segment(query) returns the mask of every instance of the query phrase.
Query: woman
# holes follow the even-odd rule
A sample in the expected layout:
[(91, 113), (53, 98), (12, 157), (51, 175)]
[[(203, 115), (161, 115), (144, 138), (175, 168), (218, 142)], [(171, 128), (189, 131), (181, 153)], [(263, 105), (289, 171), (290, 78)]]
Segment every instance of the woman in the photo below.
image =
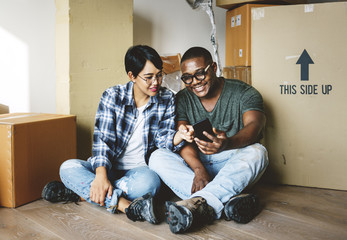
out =
[(127, 84), (114, 86), (106, 90), (103, 94), (100, 101), (96, 116), (93, 140), (93, 156), (86, 161), (75, 159), (65, 161), (60, 168), (60, 176), (63, 184), (57, 181), (48, 183), (43, 190), (42, 195), (44, 199), (52, 202), (63, 201), (76, 201), (81, 197), (89, 202), (105, 206), (107, 210), (113, 213), (120, 211), (126, 213), (129, 219), (158, 223), (153, 211), (153, 196), (158, 193), (160, 186), (160, 180), (157, 174), (148, 168), (147, 164), (150, 154), (157, 148), (164, 148), (174, 151), (179, 150), (185, 138), (185, 133), (178, 134), (175, 130), (175, 101), (173, 93), (166, 89), (161, 87), (162, 80), (165, 74), (162, 69), (162, 61), (158, 53), (152, 47), (141, 45), (130, 47), (125, 56), (125, 69), (130, 80)]

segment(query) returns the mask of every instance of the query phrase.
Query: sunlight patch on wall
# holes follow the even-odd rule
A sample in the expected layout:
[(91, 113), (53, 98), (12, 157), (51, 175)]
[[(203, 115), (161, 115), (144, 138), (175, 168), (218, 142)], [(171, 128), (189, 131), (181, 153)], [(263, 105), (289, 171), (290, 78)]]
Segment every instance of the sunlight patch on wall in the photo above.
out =
[(0, 64), (1, 68), (0, 75), (0, 103), (9, 106), (10, 112), (28, 112), (30, 104), (29, 99), (29, 52), (28, 45), (0, 26)]

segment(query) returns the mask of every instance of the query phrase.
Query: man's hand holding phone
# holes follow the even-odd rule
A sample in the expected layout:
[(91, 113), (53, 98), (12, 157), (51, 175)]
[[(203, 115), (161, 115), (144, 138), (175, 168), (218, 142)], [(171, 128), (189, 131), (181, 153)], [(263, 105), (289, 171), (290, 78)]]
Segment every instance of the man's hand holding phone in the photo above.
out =
[(213, 128), (212, 130), (212, 125), (209, 120), (208, 118), (207, 118), (203, 120), (198, 122), (193, 125), (194, 133), (195, 137), (199, 139), (207, 142), (212, 142), (213, 140), (209, 138), (205, 135), (203, 133), (204, 131), (211, 135), (214, 135)]
[(209, 120), (205, 118), (205, 120), (199, 122), (193, 125), (195, 138), (194, 139), (199, 149), (202, 153), (207, 154), (207, 155), (216, 153), (222, 151), (225, 147), (227, 143), (228, 140), (225, 132), (217, 130), (218, 129), (213, 128)]

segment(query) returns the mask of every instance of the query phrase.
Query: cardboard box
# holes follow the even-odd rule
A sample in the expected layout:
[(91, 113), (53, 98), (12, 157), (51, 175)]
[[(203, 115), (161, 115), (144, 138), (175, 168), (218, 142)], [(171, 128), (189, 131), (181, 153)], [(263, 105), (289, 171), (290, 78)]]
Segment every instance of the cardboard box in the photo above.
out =
[(5, 105), (1, 104), (0, 105), (0, 114), (10, 113), (9, 112), (9, 107)]
[(251, 67), (242, 67), (244, 66), (234, 67), (230, 66), (228, 67), (224, 67), (223, 70), (223, 77), (229, 79), (238, 79), (250, 85), (252, 85), (251, 78)]
[(347, 88), (347, 49), (346, 45), (347, 39), (346, 25), (347, 21), (347, 2), (331, 3), (285, 6), (257, 9), (253, 9), (252, 18), (252, 84), (262, 93), (267, 113), (267, 125), (265, 133), (265, 144), (269, 153), (270, 164), (266, 174), (268, 179), (278, 183), (314, 187), (347, 190), (347, 156), (346, 152), (347, 136), (347, 113), (345, 104), (347, 100), (346, 92)]
[(225, 45), (225, 66), (251, 66), (251, 9), (257, 7), (265, 7), (270, 5), (258, 4), (247, 4), (229, 11), (226, 14), (226, 29), (225, 38), (226, 36)]
[(11, 207), (16, 207), (35, 200), (39, 199), (43, 188), (46, 183), (53, 180), (59, 180), (59, 167), (65, 160), (76, 157), (76, 117), (71, 115), (42, 114), (34, 113), (14, 113), (0, 115), (0, 162), (1, 166), (0, 171), (0, 206)]
[(263, 0), (220, 0), (216, 0), (216, 6), (230, 10), (245, 4), (277, 4), (275, 5), (284, 4), (282, 5), (289, 4), (302, 4), (310, 2), (307, 0)]
[(162, 86), (167, 88), (174, 92), (175, 94), (182, 89), (186, 87), (185, 86), (182, 82), (180, 78), (181, 73), (180, 70), (180, 63), (181, 57), (180, 53), (178, 53), (174, 55), (167, 55), (161, 56), (161, 58), (163, 62), (163, 70), (166, 74), (166, 75), (163, 80), (162, 85)]

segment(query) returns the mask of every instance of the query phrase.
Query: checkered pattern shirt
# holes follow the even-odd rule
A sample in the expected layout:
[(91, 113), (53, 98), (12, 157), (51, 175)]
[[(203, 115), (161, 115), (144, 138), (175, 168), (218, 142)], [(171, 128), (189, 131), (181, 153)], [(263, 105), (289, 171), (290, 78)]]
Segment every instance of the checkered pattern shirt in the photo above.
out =
[[(110, 170), (113, 164), (117, 164), (117, 158), (122, 154), (125, 149), (133, 131), (135, 125), (135, 121), (138, 113), (133, 96), (133, 83), (131, 81), (124, 85), (117, 85), (106, 90), (102, 95), (96, 115), (95, 120), (95, 125), (93, 139), (93, 156), (88, 159), (94, 170), (98, 167), (103, 166)], [(145, 119), (144, 130), (143, 128), (144, 157), (147, 163), (151, 152), (158, 148), (165, 148), (174, 151), (178, 151), (184, 143), (184, 141), (175, 147), (173, 144), (173, 138), (176, 132), (175, 118), (176, 116), (175, 101), (175, 97), (173, 93), (165, 88), (161, 88), (156, 96), (150, 98), (143, 112)]]

